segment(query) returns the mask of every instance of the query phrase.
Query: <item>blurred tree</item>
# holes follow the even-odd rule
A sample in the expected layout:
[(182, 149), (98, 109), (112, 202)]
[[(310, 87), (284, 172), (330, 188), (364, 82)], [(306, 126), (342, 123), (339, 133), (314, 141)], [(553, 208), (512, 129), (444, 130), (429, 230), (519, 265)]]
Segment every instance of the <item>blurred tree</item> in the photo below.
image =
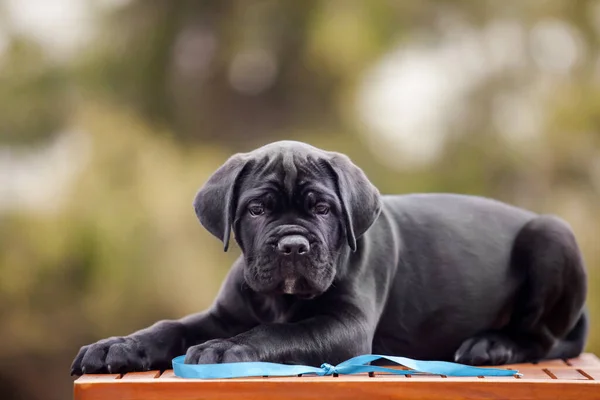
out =
[(64, 127), (72, 110), (71, 88), (67, 71), (58, 65), (53, 64), (48, 58), (39, 44), (25, 37), (15, 36), (9, 37), (7, 46), (0, 60), (0, 124), (0, 144), (20, 145), (33, 143), (57, 133)]
[(336, 119), (331, 95), (337, 81), (326, 71), (310, 69), (303, 60), (314, 2), (238, 1), (160, 1), (133, 1), (107, 20), (107, 35), (96, 54), (91, 55), (85, 72), (86, 78), (94, 82), (96, 88), (121, 102), (131, 105), (150, 120), (173, 128), (176, 135), (185, 140), (215, 139), (225, 143), (238, 143), (252, 137), (273, 137), (277, 131), (288, 126), (312, 126), (325, 124), (328, 119)]

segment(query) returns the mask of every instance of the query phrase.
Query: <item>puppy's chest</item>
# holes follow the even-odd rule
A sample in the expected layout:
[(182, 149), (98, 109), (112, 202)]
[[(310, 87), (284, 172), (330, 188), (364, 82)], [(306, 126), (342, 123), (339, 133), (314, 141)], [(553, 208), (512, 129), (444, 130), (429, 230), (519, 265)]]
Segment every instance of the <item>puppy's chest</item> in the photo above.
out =
[(282, 298), (271, 299), (267, 299), (258, 307), (257, 314), (258, 319), (262, 324), (271, 323), (279, 323), (294, 322), (302, 318), (299, 316), (305, 313), (301, 312), (305, 309), (298, 301), (283, 296)]

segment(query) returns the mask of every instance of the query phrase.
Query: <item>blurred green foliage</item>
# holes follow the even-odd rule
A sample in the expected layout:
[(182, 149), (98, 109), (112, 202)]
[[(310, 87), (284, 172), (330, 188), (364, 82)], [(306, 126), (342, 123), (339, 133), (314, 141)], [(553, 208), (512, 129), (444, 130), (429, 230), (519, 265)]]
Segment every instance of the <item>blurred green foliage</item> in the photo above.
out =
[(3, 55), (2, 72), (0, 76), (0, 121), (0, 140), (5, 143), (15, 145), (27, 143), (41, 139), (50, 132), (55, 132), (62, 128), (66, 119), (71, 111), (69, 101), (69, 77), (64, 69), (55, 66), (48, 62), (41, 46), (23, 37), (13, 37)]
[[(58, 59), (31, 37), (6, 29), (7, 45), (0, 53), (0, 169), (0, 197), (0, 260), (0, 391), (2, 398), (61, 399), (70, 395), (69, 365), (79, 346), (107, 336), (126, 334), (162, 318), (175, 318), (208, 307), (238, 250), (223, 254), (221, 245), (198, 225), (190, 204), (197, 189), (232, 152), (248, 150), (274, 139), (296, 139), (348, 154), (384, 193), (443, 191), (490, 196), (541, 212), (557, 213), (573, 225), (584, 253), (590, 276), (590, 307), (593, 317), (600, 311), (598, 227), (600, 223), (600, 76), (599, 64), (600, 8), (592, 1), (499, 2), (490, 0), (364, 1), (210, 1), (132, 0), (114, 8), (93, 8), (98, 31), (93, 40), (68, 59)], [(356, 99), (370, 69), (400, 44), (441, 42), (446, 34), (443, 21), (451, 15), (476, 30), (498, 20), (511, 19), (530, 29), (548, 17), (563, 21), (574, 29), (585, 53), (568, 75), (543, 72), (530, 61), (536, 56), (529, 41), (520, 68), (502, 68), (468, 89), (464, 110), (448, 128), (440, 154), (432, 161), (415, 167), (394, 168), (372, 147), (383, 139), (356, 114)], [(546, 121), (534, 139), (506, 138), (494, 123), (494, 103), (506, 90), (520, 90), (544, 74), (536, 104)], [(44, 164), (44, 150), (62, 143), (68, 148), (51, 162)], [(593, 322), (588, 351), (600, 352), (600, 331)], [(43, 376), (37, 385), (30, 382), (31, 371)], [(27, 166), (43, 164), (32, 172)]]

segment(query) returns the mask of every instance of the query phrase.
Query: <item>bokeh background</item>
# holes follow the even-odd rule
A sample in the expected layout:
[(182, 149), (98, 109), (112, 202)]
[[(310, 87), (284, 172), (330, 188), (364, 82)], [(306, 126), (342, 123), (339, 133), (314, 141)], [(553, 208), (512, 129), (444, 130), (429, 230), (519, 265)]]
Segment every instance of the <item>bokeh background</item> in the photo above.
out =
[[(505, 1), (489, 0), (314, 0), (292, 1), (260, 0), (217, 1), (151, 0), (0, 0), (0, 398), (60, 400), (71, 397), (70, 363), (80, 346), (107, 336), (127, 334), (163, 318), (176, 318), (208, 307), (238, 250), (223, 254), (221, 244), (198, 225), (191, 204), (196, 190), (229, 155), (279, 139), (295, 139), (348, 154), (384, 193), (453, 192), (489, 196), (539, 212), (559, 214), (573, 226), (583, 250), (590, 277), (589, 307), (593, 318), (600, 312), (600, 87), (600, 1), (584, 0)], [(600, 329), (594, 320), (588, 350), (600, 353)]]

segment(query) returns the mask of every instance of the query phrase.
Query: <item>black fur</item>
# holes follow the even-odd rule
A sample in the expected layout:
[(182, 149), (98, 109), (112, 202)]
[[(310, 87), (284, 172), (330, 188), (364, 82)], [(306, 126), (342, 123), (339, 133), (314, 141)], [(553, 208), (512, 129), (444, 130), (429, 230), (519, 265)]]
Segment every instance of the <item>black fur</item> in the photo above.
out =
[(172, 357), (185, 354), (188, 363), (212, 363), (242, 361), (264, 361), (318, 365), (324, 362), (335, 364), (353, 356), (368, 353), (405, 356), (419, 359), (452, 360), (473, 365), (510, 363), (577, 356), (582, 350), (587, 336), (587, 317), (585, 311), (586, 275), (578, 246), (570, 228), (556, 217), (542, 216), (489, 199), (449, 194), (421, 194), (398, 196), (381, 196), (358, 167), (341, 154), (326, 152), (298, 142), (277, 142), (249, 153), (232, 156), (199, 191), (193, 205), (203, 226), (228, 246), (231, 229), (244, 254), (234, 264), (210, 310), (175, 321), (163, 321), (126, 337), (106, 339), (82, 348), (72, 365), (72, 374), (134, 371), (169, 368)]

